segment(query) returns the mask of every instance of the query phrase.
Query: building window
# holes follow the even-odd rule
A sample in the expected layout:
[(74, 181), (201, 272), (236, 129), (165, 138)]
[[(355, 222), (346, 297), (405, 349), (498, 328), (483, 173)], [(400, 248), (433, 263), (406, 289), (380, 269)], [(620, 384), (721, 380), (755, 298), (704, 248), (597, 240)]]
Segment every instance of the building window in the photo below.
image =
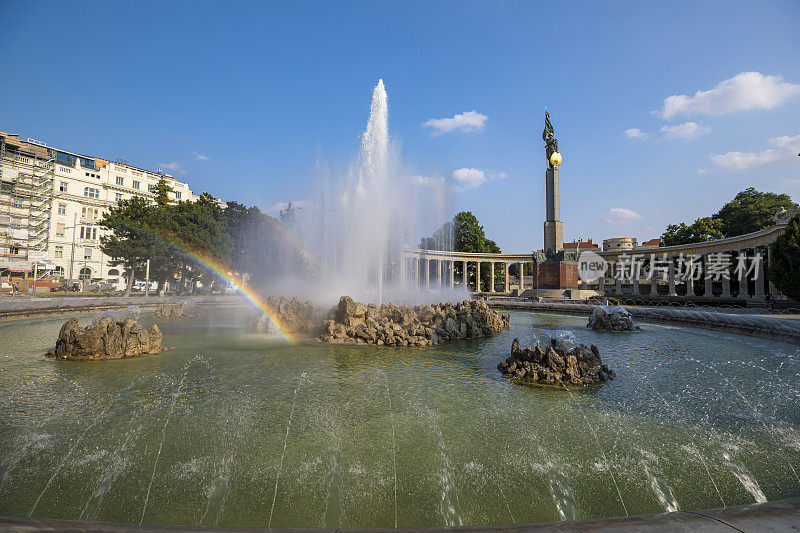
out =
[(175, 192), (175, 195), (176, 199), (180, 200), (181, 198), (181, 192)]
[(19, 255), (19, 247), (16, 245), (10, 245), (9, 248), (9, 255)]
[(110, 269), (108, 272), (108, 276), (118, 277), (119, 275), (119, 270), (117, 269)]
[(81, 226), (80, 231), (80, 238), (86, 240), (96, 240), (96, 227), (85, 226)]
[(92, 250), (94, 249), (86, 247), (88, 248), (84, 248), (84, 254), (83, 256), (84, 260), (91, 260), (92, 256)]
[(12, 198), (12, 203), (13, 207), (20, 208), (24, 206), (24, 200), (22, 197), (14, 196)]
[(95, 198), (99, 198), (99, 190), (94, 188), (89, 187), (85, 187), (84, 190), (84, 196), (86, 197)]
[(63, 152), (57, 152), (56, 159), (59, 162), (64, 164), (68, 166), (75, 167), (76, 158), (70, 155)]
[(65, 181), (61, 181), (59, 187), (59, 192), (66, 193), (68, 189), (68, 183)]
[(55, 275), (59, 276), (63, 276), (64, 274), (64, 268), (61, 266), (56, 266), (54, 269), (54, 271)]
[(11, 217), (10, 222), (10, 228), (13, 230), (18, 230), (22, 229), (22, 218), (16, 217)]
[(139, 189), (140, 187), (140, 182), (136, 180), (134, 180), (132, 184), (132, 187), (135, 189)]
[(152, 192), (151, 193), (155, 190), (155, 185), (151, 184), (148, 184), (148, 192)]
[(115, 193), (115, 201), (118, 202), (123, 199), (123, 194), (121, 193)]
[[(80, 270), (79, 277), (80, 280), (87, 281), (91, 280), (92, 274), (91, 268), (85, 267)], [(90, 251), (92, 249), (86, 249)]]
[(65, 223), (59, 221), (56, 225), (56, 236), (59, 237), (63, 237), (65, 233)]
[(120, 186), (123, 186), (124, 184), (124, 178), (119, 176), (117, 176), (116, 179), (116, 184)]
[(60, 203), (58, 205), (58, 212), (57, 210), (58, 215), (66, 215), (66, 204)]
[(57, 245), (55, 246), (54, 257), (57, 258), (63, 258), (63, 245)]
[(100, 209), (89, 207), (88, 208), (84, 206), (82, 209), (81, 217), (84, 219), (90, 219), (95, 220), (98, 218), (99, 210)]

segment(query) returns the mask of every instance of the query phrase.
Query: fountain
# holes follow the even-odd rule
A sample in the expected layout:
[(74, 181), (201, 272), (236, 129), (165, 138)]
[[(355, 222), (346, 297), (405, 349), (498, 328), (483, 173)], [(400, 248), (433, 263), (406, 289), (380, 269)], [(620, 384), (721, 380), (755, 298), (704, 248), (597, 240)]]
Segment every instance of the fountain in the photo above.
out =
[(413, 194), (410, 180), (403, 174), (399, 155), (389, 136), (387, 93), (382, 78), (373, 89), (369, 119), (362, 135), (358, 156), (350, 169), (329, 186), (319, 186), (320, 192), (316, 202), (318, 214), (315, 225), (307, 229), (305, 238), (308, 249), (318, 249), (321, 285), (315, 292), (315, 299), (334, 300), (345, 293), (358, 301), (380, 304), (388, 302), (412, 304), (435, 303), (448, 300), (459, 301), (469, 297), (465, 290), (454, 291), (447, 289), (424, 291), (408, 282), (404, 250), (416, 241), (417, 224), (423, 216)]
[[(408, 284), (402, 254), (420, 216), (404, 185), (389, 135), (386, 91), (381, 80), (373, 91), (370, 117), (354, 167), (324, 194), (330, 201), (310, 233), (322, 236), (315, 256), (321, 268), (314, 290), (328, 309), (345, 293), (366, 306), (345, 298), (343, 312), (325, 322), (328, 334), (360, 345), (302, 342), (290, 334), (280, 339), (253, 332), (252, 308), (227, 302), (203, 305), (207, 320), (159, 320), (162, 337), (175, 349), (164, 355), (84, 362), (44, 358), (65, 318), (47, 316), (0, 324), (0, 517), (219, 527), (383, 528), (503, 525), (659, 513), (653, 520), (714, 523), (713, 518), (679, 512), (800, 498), (800, 352), (795, 344), (652, 322), (634, 334), (607, 333), (586, 327), (586, 318), (515, 310), (506, 318), (487, 314), (484, 303), (394, 306), (464, 300), (441, 292), (423, 292)], [(496, 369), (516, 337), (524, 346), (555, 338), (578, 346), (552, 357), (553, 370), (572, 357), (600, 380), (617, 372), (613, 383), (595, 383), (578, 374), (569, 386), (554, 377), (552, 386), (533, 386), (532, 380), (506, 379)], [(324, 319), (303, 301), (272, 299), (283, 318), (284, 334)], [(392, 314), (391, 349), (386, 348), (390, 330), (374, 335), (365, 327), (372, 315)], [(418, 328), (414, 342), (396, 335), (394, 325)], [(137, 319), (146, 329), (155, 319), (153, 311), (141, 310)], [(477, 313), (489, 319), (487, 332), (467, 320)], [(542, 355), (514, 350), (524, 367)], [(73, 330), (91, 323), (91, 317), (77, 317)], [(437, 346), (442, 325), (449, 341)], [(109, 316), (96, 320), (110, 328)]]

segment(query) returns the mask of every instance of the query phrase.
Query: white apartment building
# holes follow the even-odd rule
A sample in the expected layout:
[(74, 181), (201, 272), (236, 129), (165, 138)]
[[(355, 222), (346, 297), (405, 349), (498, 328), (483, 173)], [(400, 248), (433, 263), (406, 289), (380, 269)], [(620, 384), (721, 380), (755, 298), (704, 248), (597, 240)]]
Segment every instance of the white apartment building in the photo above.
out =
[(154, 172), (132, 166), (121, 160), (114, 161), (78, 154), (48, 146), (44, 143), (30, 139), (23, 141), (17, 136), (0, 131), (0, 270), (22, 272), (34, 270), (62, 275), (67, 279), (118, 282), (122, 274), (121, 269), (108, 265), (109, 258), (100, 251), (100, 238), (105, 232), (98, 224), (104, 211), (122, 199), (138, 196), (154, 201), (152, 189), (161, 178), (165, 178), (174, 191), (171, 195), (175, 201), (196, 199), (187, 183), (176, 180), (171, 175), (158, 171)]

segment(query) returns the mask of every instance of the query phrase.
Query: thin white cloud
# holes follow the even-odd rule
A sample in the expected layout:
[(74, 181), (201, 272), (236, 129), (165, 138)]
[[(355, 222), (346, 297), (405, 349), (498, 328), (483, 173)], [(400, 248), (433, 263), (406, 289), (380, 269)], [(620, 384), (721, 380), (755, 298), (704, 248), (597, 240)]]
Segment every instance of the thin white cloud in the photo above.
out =
[(781, 105), (792, 98), (800, 95), (800, 85), (783, 81), (781, 76), (764, 75), (758, 72), (742, 72), (734, 77), (723, 81), (710, 90), (698, 91), (692, 96), (684, 95), (673, 95), (666, 98), (660, 111), (656, 113), (667, 121), (677, 116), (720, 115), (731, 112), (749, 110), (768, 110)]
[(490, 180), (506, 179), (507, 175), (506, 173), (492, 170), (486, 171), (474, 168), (462, 168), (453, 171), (453, 178), (457, 185), (458, 190), (466, 190), (475, 188)]
[(703, 174), (707, 173), (709, 169), (706, 167), (701, 168), (697, 169), (697, 174)]
[(672, 138), (693, 139), (711, 132), (711, 128), (706, 126), (701, 125), (695, 122), (690, 121), (684, 123), (672, 126), (665, 125), (659, 130), (664, 133), (666, 138)]
[(775, 148), (766, 149), (759, 152), (750, 152), (730, 151), (724, 154), (714, 154), (710, 155), (710, 160), (717, 166), (724, 169), (738, 171), (745, 170), (777, 162), (781, 162), (788, 161), (797, 156), (798, 151), (800, 151), (800, 134), (792, 137), (788, 136), (783, 136), (770, 139), (769, 141)]
[(602, 216), (603, 221), (610, 224), (624, 225), (643, 219), (642, 215), (632, 210), (621, 208), (611, 208), (608, 213)]
[(198, 161), (210, 161), (210, 159), (207, 155), (199, 153), (195, 151), (194, 154), (194, 159)]
[(624, 131), (623, 134), (627, 139), (636, 141), (637, 140), (642, 141), (646, 140), (650, 135), (637, 128), (631, 128)]
[(409, 179), (412, 184), (416, 186), (442, 186), (446, 185), (446, 178), (439, 176), (428, 176), (416, 175), (409, 178)]
[[(278, 216), (281, 210), (285, 210), (288, 206), (288, 202), (279, 202), (267, 208), (266, 213), (272, 216)], [(307, 210), (314, 207), (313, 202), (305, 200), (292, 200), (291, 203), (294, 209), (298, 209), (302, 211)]]
[(173, 161), (168, 163), (163, 163), (159, 166), (163, 169), (169, 170), (173, 173), (176, 173), (182, 175), (186, 175), (186, 171), (182, 167), (180, 163), (176, 161)]
[(430, 127), (434, 129), (432, 136), (437, 136), (449, 132), (457, 130), (466, 132), (484, 130), (485, 123), (488, 119), (488, 116), (477, 112), (473, 110), (459, 114), (455, 114), (452, 118), (430, 119), (423, 123), (423, 126)]

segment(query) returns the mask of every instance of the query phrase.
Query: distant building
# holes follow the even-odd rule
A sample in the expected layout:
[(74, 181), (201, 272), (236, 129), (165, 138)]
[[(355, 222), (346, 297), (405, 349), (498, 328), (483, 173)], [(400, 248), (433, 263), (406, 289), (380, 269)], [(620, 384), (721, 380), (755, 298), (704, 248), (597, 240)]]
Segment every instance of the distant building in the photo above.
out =
[(603, 251), (628, 250), (633, 250), (637, 245), (637, 239), (630, 237), (621, 237), (619, 238), (612, 238), (603, 240)]
[(662, 245), (662, 239), (660, 238), (655, 238), (644, 242), (639, 245), (639, 248), (654, 248), (658, 247)]
[(24, 141), (18, 136), (0, 131), (0, 271), (30, 272), (35, 264), (39, 272), (49, 272), (80, 280), (117, 282), (124, 272), (108, 264), (109, 258), (99, 251), (100, 237), (106, 233), (98, 224), (105, 210), (120, 200), (138, 196), (154, 202), (153, 188), (160, 179), (165, 178), (174, 191), (170, 193), (172, 201), (195, 200), (188, 184), (160, 171), (152, 172), (119, 160), (115, 162), (51, 147), (42, 142), (31, 139)]
[(597, 244), (593, 243), (591, 238), (585, 241), (581, 240), (571, 242), (567, 242), (563, 243), (563, 248), (566, 250), (574, 250), (578, 251), (583, 250), (599, 250), (600, 248)]

